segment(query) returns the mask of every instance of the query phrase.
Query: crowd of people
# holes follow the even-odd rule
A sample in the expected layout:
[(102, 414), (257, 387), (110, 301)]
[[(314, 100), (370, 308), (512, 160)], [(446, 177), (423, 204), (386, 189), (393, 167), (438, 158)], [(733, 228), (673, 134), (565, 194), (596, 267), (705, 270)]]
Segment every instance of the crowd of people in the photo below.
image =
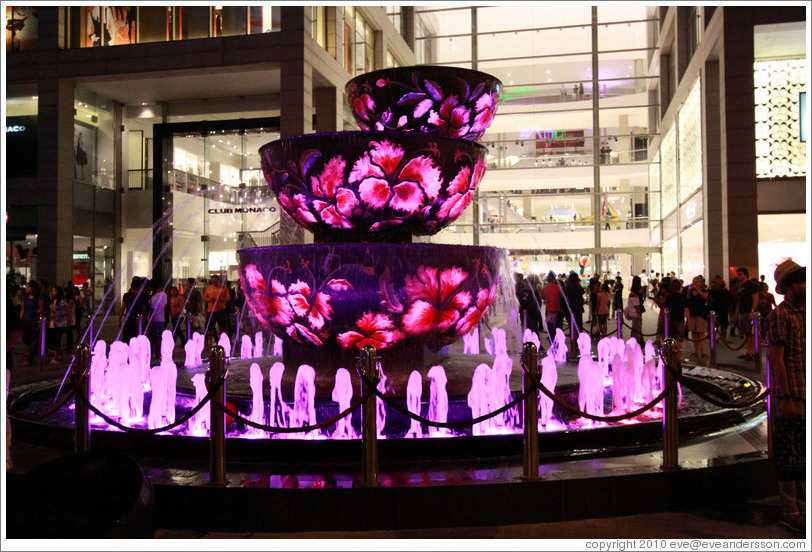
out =
[[(245, 297), (238, 283), (228, 282), (223, 283), (219, 275), (213, 275), (207, 285), (198, 287), (196, 278), (188, 278), (182, 285), (182, 294), (177, 285), (166, 285), (161, 281), (136, 276), (132, 278), (128, 291), (123, 296), (118, 319), (118, 339), (125, 342), (143, 332), (150, 341), (154, 358), (159, 356), (162, 332), (169, 328), (182, 348), (190, 331), (205, 334), (207, 347), (217, 342), (217, 336), (224, 331), (234, 340), (238, 319), (242, 330), (253, 333), (258, 329), (256, 320), (247, 309), (244, 317), (238, 316), (243, 310)], [(19, 316), (22, 327), (22, 341), (25, 346), (23, 365), (28, 366), (44, 351), (43, 360), (55, 365), (69, 357), (74, 346), (82, 339), (95, 308), (93, 290), (86, 281), (80, 288), (70, 281), (64, 286), (53, 285), (44, 280), (31, 280), (24, 287), (12, 286), (9, 290), (10, 309), (14, 316)], [(45, 327), (43, 343), (43, 322)]]
[(760, 279), (750, 278), (748, 268), (741, 267), (736, 270), (737, 277), (728, 284), (717, 274), (708, 285), (703, 275), (694, 276), (688, 284), (671, 272), (664, 274), (642, 271), (637, 275), (632, 275), (627, 293), (621, 274), (584, 277), (573, 271), (568, 275), (549, 272), (543, 281), (537, 274), (516, 274), (516, 292), (520, 307), (520, 321), (523, 327), (542, 335), (547, 329), (551, 333), (570, 325), (572, 318), (579, 332), (584, 331), (584, 315), (587, 315), (589, 333), (596, 339), (608, 336), (609, 317), (615, 318), (620, 311), (631, 328), (631, 335), (642, 342), (642, 316), (649, 307), (659, 311), (655, 342), (660, 343), (666, 334), (665, 321), (665, 308), (669, 313), (667, 335), (676, 339), (680, 353), (685, 339), (691, 340), (692, 347), (691, 358), (699, 360), (708, 358), (709, 315), (714, 310), (721, 337), (738, 336), (746, 341), (745, 351), (739, 358), (746, 360), (755, 360), (755, 333), (751, 327), (751, 315), (757, 311), (760, 315), (760, 335), (764, 335), (766, 318), (777, 305), (763, 274)]

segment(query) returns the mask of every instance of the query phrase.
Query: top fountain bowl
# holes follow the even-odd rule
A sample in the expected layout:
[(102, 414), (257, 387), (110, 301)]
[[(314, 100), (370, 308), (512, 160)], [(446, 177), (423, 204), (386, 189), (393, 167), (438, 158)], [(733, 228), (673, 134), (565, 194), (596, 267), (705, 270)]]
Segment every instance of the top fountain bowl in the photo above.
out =
[(461, 138), (476, 141), (481, 138), (491, 123), (496, 112), (502, 85), (501, 81), (494, 76), (475, 70), (454, 67), (426, 65), (390, 68), (374, 71), (357, 76), (347, 83), (345, 90), (356, 121), (362, 130), (394, 130), (414, 132)]
[(350, 131), (344, 132), (310, 134), (276, 140), (261, 147), (259, 151), (262, 170), (283, 211), (303, 227), (314, 234), (318, 242), (385, 241), (410, 241), (412, 235), (432, 235), (454, 221), (471, 202), (475, 190), (486, 170), (485, 156), (488, 149), (480, 144), (462, 139), (400, 132)]

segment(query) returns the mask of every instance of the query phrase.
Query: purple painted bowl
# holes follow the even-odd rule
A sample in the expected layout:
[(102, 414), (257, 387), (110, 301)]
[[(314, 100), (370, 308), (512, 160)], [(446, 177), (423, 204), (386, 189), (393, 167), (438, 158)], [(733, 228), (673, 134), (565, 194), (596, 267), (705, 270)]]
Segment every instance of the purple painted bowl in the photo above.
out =
[(505, 250), (493, 247), (428, 244), (311, 244), (239, 249), (241, 283), (247, 303), (261, 325), (284, 340), (309, 346), (352, 350), (370, 344), (379, 349), (397, 349), (420, 343), (435, 347), (451, 344), (476, 326), (496, 296), (515, 297)]
[(475, 141), (481, 138), (491, 123), (496, 112), (502, 85), (500, 80), (488, 74), (473, 70), (454, 67), (425, 65), (384, 69), (363, 74), (350, 80), (344, 88), (357, 123), (362, 130), (393, 130), (417, 132), (462, 138)]
[(264, 145), (259, 150), (263, 172), (283, 211), (303, 227), (313, 232), (319, 242), (387, 241), (386, 237), (397, 238), (389, 241), (410, 241), (411, 235), (432, 235), (454, 221), (472, 201), (475, 189), (486, 171), (485, 156), (488, 150), (479, 144), (462, 139), (397, 132), (356, 131), (311, 134), (277, 140)]

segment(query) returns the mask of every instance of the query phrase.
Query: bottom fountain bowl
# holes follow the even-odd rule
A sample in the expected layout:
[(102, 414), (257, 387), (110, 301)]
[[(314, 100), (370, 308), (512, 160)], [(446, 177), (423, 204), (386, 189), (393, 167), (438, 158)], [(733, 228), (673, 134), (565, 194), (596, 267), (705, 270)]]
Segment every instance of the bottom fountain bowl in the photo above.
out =
[(452, 343), (476, 327), (495, 299), (515, 302), (506, 250), (491, 247), (427, 244), (361, 244), (307, 244), (243, 249), (239, 251), (241, 284), (249, 307), (260, 324), (285, 341), (286, 345), (351, 352), (368, 344), (380, 350), (397, 351), (424, 345), (434, 350)]

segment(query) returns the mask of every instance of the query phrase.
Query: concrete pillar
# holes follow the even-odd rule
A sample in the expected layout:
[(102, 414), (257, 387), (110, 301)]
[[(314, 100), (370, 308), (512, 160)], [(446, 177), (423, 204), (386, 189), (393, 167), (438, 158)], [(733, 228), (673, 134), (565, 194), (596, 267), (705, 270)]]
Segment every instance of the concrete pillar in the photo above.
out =
[(619, 141), (616, 143), (615, 148), (620, 150), (618, 154), (619, 155), (618, 162), (621, 163), (628, 163), (630, 160), (630, 152), (633, 148), (633, 138), (629, 134), (629, 117), (626, 113), (618, 116), (618, 131)]
[[(282, 6), (281, 11), (281, 22), (283, 31), (290, 41), (289, 48), (285, 48), (281, 63), (281, 80), (283, 84), (280, 95), (280, 134), (283, 138), (312, 132), (313, 102), (312, 57), (310, 34), (310, 20), (304, 16), (304, 6)], [(280, 223), (280, 239), (283, 244), (305, 243), (305, 231), (291, 219), (283, 214)]]
[(721, 144), (720, 125), (720, 81), (719, 62), (715, 60), (705, 62), (701, 75), (703, 125), (702, 130), (704, 185), (703, 196), (704, 214), (703, 236), (705, 247), (705, 264), (709, 278), (718, 273), (728, 280), (728, 257), (727, 252), (729, 237), (727, 230), (727, 191), (722, 184)]
[(316, 132), (333, 132), (343, 130), (343, 119), (342, 115), (343, 103), (343, 91), (339, 91), (336, 87), (323, 87), (314, 89), (314, 98), (316, 117)]

